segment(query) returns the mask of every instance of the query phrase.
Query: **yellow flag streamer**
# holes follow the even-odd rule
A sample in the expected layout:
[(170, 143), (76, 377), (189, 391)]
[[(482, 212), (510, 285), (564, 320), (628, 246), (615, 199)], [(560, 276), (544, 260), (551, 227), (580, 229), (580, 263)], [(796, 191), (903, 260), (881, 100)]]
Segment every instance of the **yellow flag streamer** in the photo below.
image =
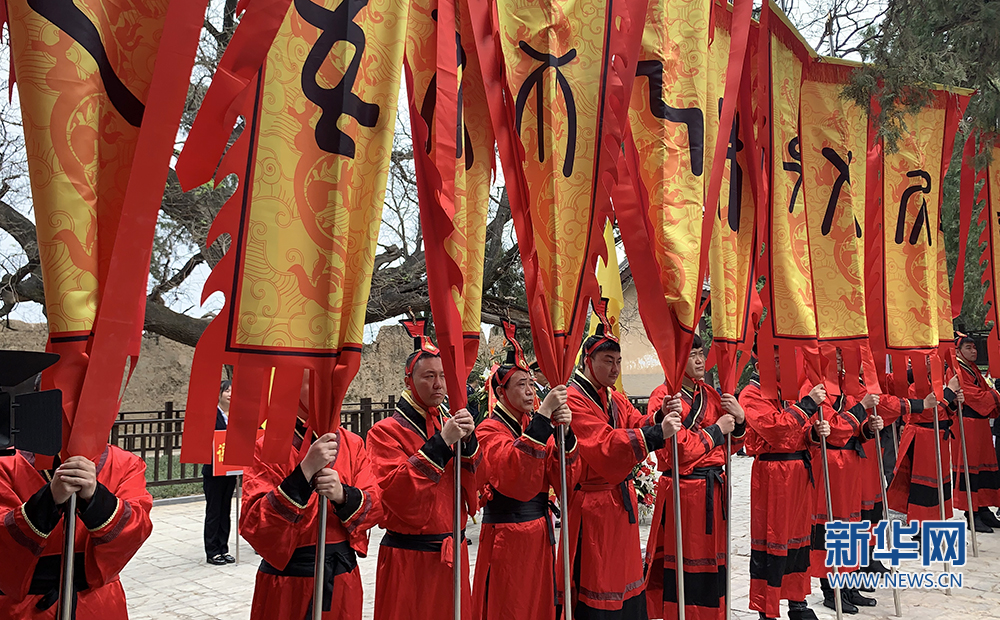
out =
[(651, 239), (665, 296), (684, 328), (693, 331), (699, 318), (701, 285), (698, 281), (703, 213), (708, 174), (705, 159), (706, 112), (708, 108), (709, 16), (712, 0), (684, 0), (677, 2), (651, 0), (648, 6), (642, 47), (629, 113), (632, 136), (639, 154), (639, 175), (646, 197), (647, 216), (654, 234)]
[[(599, 258), (597, 266), (596, 275), (601, 297), (608, 299), (607, 316), (612, 325), (612, 332), (615, 338), (620, 340), (620, 317), (624, 304), (624, 296), (621, 284), (621, 279), (612, 223), (609, 221), (606, 225), (604, 233), (604, 241), (608, 254), (607, 262)], [(588, 336), (595, 334), (597, 327), (600, 323), (596, 316), (592, 316), (588, 332)], [(615, 383), (615, 389), (623, 393), (623, 373), (620, 373)]]

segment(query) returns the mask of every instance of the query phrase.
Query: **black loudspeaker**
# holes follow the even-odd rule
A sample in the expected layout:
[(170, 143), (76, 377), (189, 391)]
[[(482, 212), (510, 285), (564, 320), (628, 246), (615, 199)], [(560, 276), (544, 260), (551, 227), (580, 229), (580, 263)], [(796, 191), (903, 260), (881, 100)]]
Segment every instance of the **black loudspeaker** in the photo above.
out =
[(59, 358), (57, 354), (25, 351), (0, 351), (0, 424), (0, 456), (11, 455), (18, 449), (51, 456), (57, 455), (61, 447), (62, 415), (62, 395), (61, 390), (35, 391), (35, 379), (40, 372), (54, 364)]

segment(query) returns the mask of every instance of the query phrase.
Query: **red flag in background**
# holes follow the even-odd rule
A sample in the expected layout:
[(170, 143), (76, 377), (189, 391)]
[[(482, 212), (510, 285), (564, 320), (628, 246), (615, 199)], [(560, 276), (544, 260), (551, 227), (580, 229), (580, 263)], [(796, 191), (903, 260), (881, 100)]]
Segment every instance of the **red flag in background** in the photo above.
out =
[[(149, 260), (157, 217), (207, 0), (165, 1), (56, 0), (44, 3), (25, 0), (6, 0), (4, 16), (9, 23), (13, 74), (17, 75), (49, 324), (47, 350), (60, 354), (60, 361), (43, 375), (43, 389), (59, 388), (63, 393), (63, 452), (95, 458), (103, 449), (118, 411), (126, 358), (131, 357), (134, 370), (143, 324)], [(89, 365), (90, 357), (100, 358), (101, 364)]]

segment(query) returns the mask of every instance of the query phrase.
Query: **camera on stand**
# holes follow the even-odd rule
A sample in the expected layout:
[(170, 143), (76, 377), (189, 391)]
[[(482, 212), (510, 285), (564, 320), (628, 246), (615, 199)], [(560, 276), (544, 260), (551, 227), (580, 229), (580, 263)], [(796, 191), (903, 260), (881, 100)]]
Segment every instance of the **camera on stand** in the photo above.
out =
[(38, 391), (37, 381), (41, 372), (58, 361), (59, 355), (52, 353), (0, 350), (0, 456), (12, 456), (19, 450), (50, 456), (58, 455), (61, 447), (62, 421), (62, 390)]

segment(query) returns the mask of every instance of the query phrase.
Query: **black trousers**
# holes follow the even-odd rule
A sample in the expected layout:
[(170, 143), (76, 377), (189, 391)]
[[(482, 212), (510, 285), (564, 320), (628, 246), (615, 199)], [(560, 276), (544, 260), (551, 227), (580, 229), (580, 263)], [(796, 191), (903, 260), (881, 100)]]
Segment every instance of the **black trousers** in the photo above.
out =
[(219, 476), (203, 475), (203, 486), (206, 502), (206, 509), (204, 527), (204, 538), (206, 558), (229, 553), (228, 543), (231, 529), (231, 506), (236, 484), (236, 476)]

